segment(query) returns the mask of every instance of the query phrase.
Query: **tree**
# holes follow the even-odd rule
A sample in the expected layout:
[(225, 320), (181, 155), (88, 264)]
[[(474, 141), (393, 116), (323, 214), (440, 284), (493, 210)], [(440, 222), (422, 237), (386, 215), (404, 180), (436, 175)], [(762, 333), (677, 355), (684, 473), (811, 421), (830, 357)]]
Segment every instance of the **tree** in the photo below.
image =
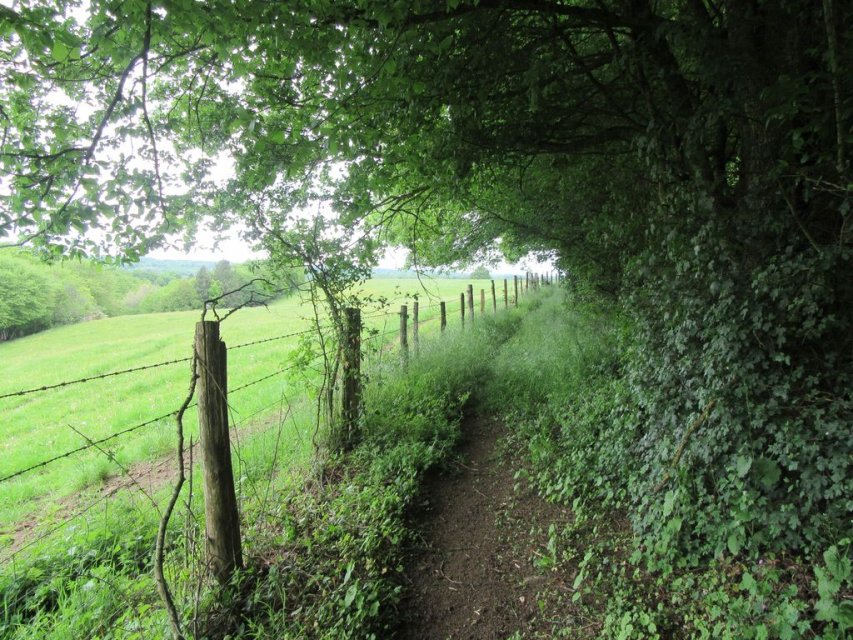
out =
[(485, 279), (487, 280), (491, 278), (491, 276), (487, 268), (483, 266), (478, 266), (470, 275), (470, 279)]
[(49, 327), (52, 321), (54, 292), (48, 280), (42, 277), (40, 273), (23, 259), (12, 256), (0, 254), (0, 339), (7, 340), (32, 333)]
[(209, 299), (211, 294), (210, 291), (213, 279), (210, 273), (203, 265), (197, 273), (195, 277), (195, 283), (199, 298), (203, 301)]
[(147, 313), (178, 311), (197, 309), (201, 309), (202, 301), (198, 295), (197, 289), (193, 278), (181, 278), (170, 281), (166, 286), (156, 289), (143, 299), (139, 305), (140, 310)]

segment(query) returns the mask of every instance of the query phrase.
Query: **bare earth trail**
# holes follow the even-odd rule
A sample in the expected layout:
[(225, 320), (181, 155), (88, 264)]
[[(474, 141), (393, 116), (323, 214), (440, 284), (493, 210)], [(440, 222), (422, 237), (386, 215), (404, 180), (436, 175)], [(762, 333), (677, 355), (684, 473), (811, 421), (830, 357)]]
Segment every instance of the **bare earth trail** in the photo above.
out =
[(408, 596), (401, 604), (399, 637), (412, 640), (479, 639), (507, 638), (518, 631), (530, 636), (547, 637), (547, 620), (541, 615), (537, 594), (545, 590), (566, 591), (561, 577), (538, 570), (532, 561), (546, 549), (548, 524), (565, 523), (571, 515), (567, 510), (545, 502), (529, 489), (516, 490), (515, 469), (512, 459), (500, 451), (499, 442), (506, 429), (499, 421), (480, 417), (466, 421), (455, 469), (442, 475), (436, 473), (427, 478), (422, 492), (419, 511), (412, 524), (422, 535), (421, 544), (411, 552), (406, 575)]

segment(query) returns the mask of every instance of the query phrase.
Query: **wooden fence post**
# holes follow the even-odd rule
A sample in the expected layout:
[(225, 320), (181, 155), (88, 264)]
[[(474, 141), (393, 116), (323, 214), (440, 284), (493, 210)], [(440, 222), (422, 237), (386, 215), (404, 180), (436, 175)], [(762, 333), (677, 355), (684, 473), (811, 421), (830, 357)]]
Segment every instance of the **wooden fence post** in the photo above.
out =
[(514, 306), (518, 306), (518, 300), (519, 290), (518, 281), (518, 277), (519, 276), (515, 275), (513, 276), (514, 282)]
[(530, 272), (526, 272), (525, 277), (525, 292), (526, 294), (529, 290), (530, 278)]
[(198, 412), (204, 484), (206, 556), (215, 577), (223, 585), (229, 582), (235, 570), (242, 568), (242, 555), (239, 520), (231, 459), (228, 424), (227, 383), (227, 351), (225, 343), (220, 340), (219, 321), (205, 321), (196, 323), (195, 348), (198, 360)]
[(440, 329), (442, 333), (446, 330), (447, 323), (446, 308), (446, 302), (441, 300), (440, 305)]
[(481, 315), (485, 315), (485, 289), (481, 288), (480, 293), (480, 309)]
[(493, 312), (496, 313), (497, 308), (496, 295), (495, 284), (494, 280), (491, 280), (491, 290), (493, 305)]
[(464, 330), (465, 322), (465, 296), (464, 292), (460, 294), (460, 303), (461, 325)]
[(408, 343), (407, 324), (408, 318), (407, 305), (401, 305), (400, 314), (400, 340), (401, 356), (404, 368), (408, 365)]
[(415, 356), (419, 355), (419, 303), (416, 298), (413, 303), (413, 319), (412, 330), (413, 344)]
[(505, 309), (508, 308), (508, 285), (506, 277), (503, 282), (504, 288), (503, 286), (504, 292), (503, 290), (504, 296), (504, 303)]
[(345, 329), (342, 374), (343, 387), (342, 392), (344, 439), (345, 450), (349, 450), (357, 443), (361, 406), (361, 375), (360, 370), (361, 354), (360, 349), (361, 319), (360, 308), (345, 308)]
[(473, 327), (474, 321), (474, 302), (473, 285), (469, 284), (467, 287), (467, 291), (468, 309), (471, 322)]

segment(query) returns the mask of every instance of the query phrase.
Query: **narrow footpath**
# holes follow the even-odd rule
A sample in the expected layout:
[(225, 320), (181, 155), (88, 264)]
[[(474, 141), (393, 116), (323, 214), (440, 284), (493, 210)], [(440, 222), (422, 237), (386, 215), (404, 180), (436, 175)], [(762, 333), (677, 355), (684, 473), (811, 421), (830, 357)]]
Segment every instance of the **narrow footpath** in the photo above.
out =
[(498, 421), (480, 416), (466, 421), (457, 458), (450, 471), (435, 473), (426, 480), (414, 526), (422, 535), (421, 543), (412, 550), (407, 569), (408, 595), (401, 607), (401, 626), (398, 637), (409, 640), (447, 640), (507, 638), (520, 631), (526, 637), (548, 637), (547, 608), (536, 596), (544, 592), (566, 593), (561, 577), (533, 564), (546, 553), (549, 523), (564, 524), (570, 516), (568, 510), (545, 502), (523, 484), (519, 490), (514, 475), (516, 466), (510, 456), (500, 451), (499, 442), (506, 428)]

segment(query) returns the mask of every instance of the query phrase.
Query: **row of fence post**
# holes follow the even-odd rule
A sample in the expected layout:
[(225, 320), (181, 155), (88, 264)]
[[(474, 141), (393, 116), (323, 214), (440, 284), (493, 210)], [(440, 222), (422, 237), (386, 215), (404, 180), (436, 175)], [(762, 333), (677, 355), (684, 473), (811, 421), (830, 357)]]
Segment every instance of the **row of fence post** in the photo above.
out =
[[(206, 555), (213, 574), (223, 584), (228, 582), (235, 571), (243, 566), (239, 518), (230, 449), (227, 389), (227, 347), (220, 337), (218, 321), (203, 321), (196, 324), (195, 349), (197, 357), (197, 382), (200, 440), (204, 486)], [(359, 308), (346, 308), (342, 348), (342, 404), (341, 411), (343, 446), (349, 449), (357, 441), (362, 399), (361, 352), (362, 317)], [(559, 275), (544, 275), (527, 273), (522, 283), (520, 276), (513, 276), (513, 306), (517, 306), (520, 294), (561, 280)], [(460, 293), (460, 316), (463, 329), (466, 322), (466, 306), (469, 323), (474, 323), (474, 285), (468, 284), (466, 292)], [(409, 362), (408, 327), (409, 315), (407, 305), (402, 305), (400, 311), (400, 346), (404, 367)], [(419, 303), (415, 299), (412, 309), (412, 340), (415, 356), (419, 350)], [(442, 300), (439, 304), (441, 333), (447, 328), (447, 304)], [(491, 280), (492, 313), (497, 313), (498, 306), (495, 281)], [(510, 304), (508, 279), (503, 279), (504, 307), (508, 308)], [(480, 289), (480, 313), (484, 315), (486, 307), (486, 291)]]
[[(542, 286), (549, 285), (559, 281), (559, 274), (543, 274), (545, 275), (527, 273), (523, 282), (519, 276), (513, 276), (513, 298), (509, 297), (509, 279), (503, 279), (504, 298), (504, 307), (509, 308), (511, 301), (513, 306), (517, 306), (520, 295), (528, 292), (531, 286), (535, 290)], [(460, 321), (463, 329), (466, 325), (466, 318), (469, 323), (473, 324), (474, 319), (475, 299), (473, 284), (468, 284), (465, 291), (461, 292), (459, 297)], [(409, 314), (407, 305), (401, 305), (399, 314), (400, 318), (400, 347), (404, 364), (408, 361), (409, 354), (408, 327)], [(418, 302), (416, 299), (413, 304), (412, 333), (415, 354), (417, 355), (419, 347), (418, 342), (419, 323)], [(439, 305), (440, 321), (440, 331), (445, 332), (447, 325), (447, 310), (445, 301), (441, 301)], [(493, 313), (497, 313), (498, 306), (495, 281), (491, 280), (491, 292)], [(480, 288), (480, 315), (486, 315), (486, 289)]]

